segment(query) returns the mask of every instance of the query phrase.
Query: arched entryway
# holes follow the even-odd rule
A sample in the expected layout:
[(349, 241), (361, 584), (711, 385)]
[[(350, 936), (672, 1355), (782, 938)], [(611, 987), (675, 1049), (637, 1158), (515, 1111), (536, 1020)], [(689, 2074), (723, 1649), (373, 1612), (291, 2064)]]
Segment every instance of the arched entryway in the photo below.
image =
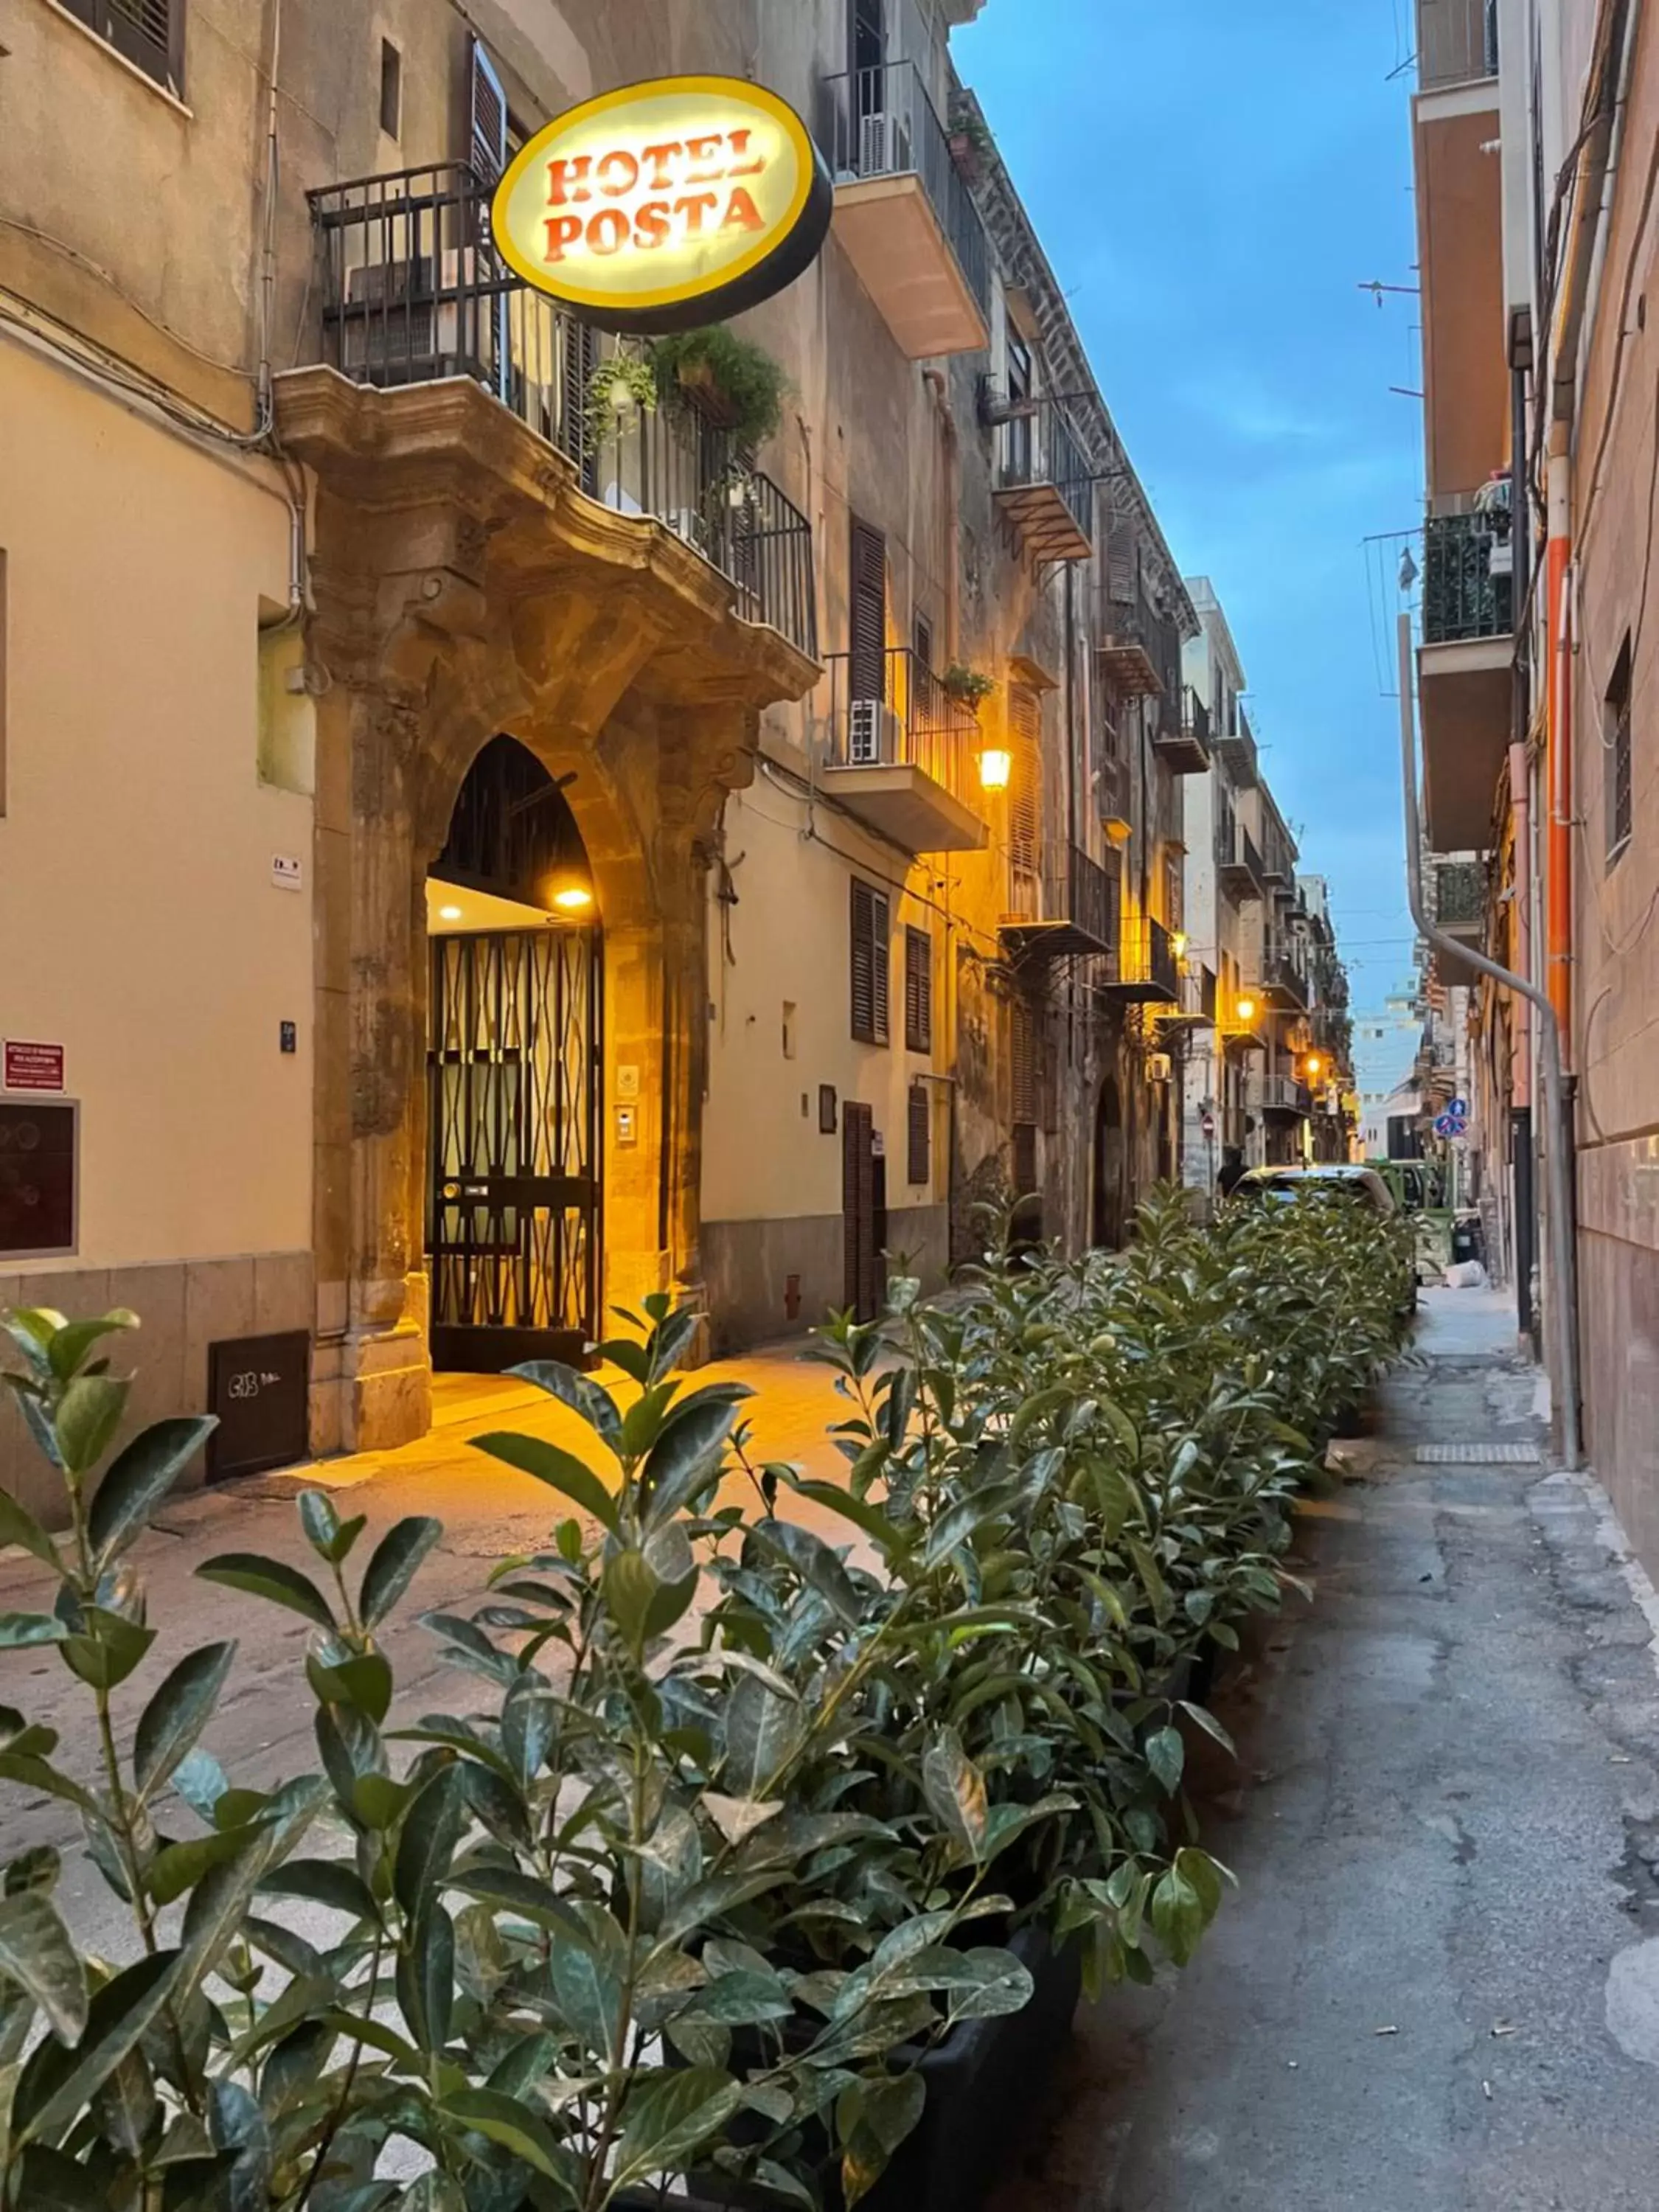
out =
[(1121, 1094), (1115, 1078), (1108, 1076), (1103, 1083), (1097, 1107), (1092, 1166), (1092, 1243), (1098, 1249), (1117, 1249), (1121, 1244), (1123, 1231), (1124, 1138)]
[(484, 745), (459, 788), (445, 844), (427, 878), (428, 991), (424, 1216), (432, 1365), (440, 1371), (492, 1372), (538, 1357), (576, 1361), (598, 1334), (602, 1295), (602, 1174), (603, 961), (597, 890), (581, 835), (559, 783), (526, 747), (502, 734)]

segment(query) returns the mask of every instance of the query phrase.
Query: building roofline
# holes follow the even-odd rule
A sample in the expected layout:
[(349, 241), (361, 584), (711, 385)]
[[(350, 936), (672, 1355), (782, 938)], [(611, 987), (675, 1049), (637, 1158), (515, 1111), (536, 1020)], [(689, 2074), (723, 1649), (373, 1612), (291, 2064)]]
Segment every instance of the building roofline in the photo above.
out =
[(1249, 690), (1244, 665), (1224, 607), (1212, 580), (1206, 575), (1195, 575), (1183, 579), (1184, 586), (1202, 623), (1204, 617), (1212, 612), (1234, 670), (1238, 677), (1238, 689), (1242, 694)]

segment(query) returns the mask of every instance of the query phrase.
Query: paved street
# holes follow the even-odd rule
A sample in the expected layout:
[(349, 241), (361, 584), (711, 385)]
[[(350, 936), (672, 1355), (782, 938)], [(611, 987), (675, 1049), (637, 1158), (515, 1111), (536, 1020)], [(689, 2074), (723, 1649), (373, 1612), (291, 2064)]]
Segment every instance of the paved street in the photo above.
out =
[[(996, 2212), (1653, 2212), (1659, 2185), (1659, 1697), (1650, 1642), (1659, 1615), (1593, 1484), (1479, 1455), (1541, 1444), (1533, 1376), (1508, 1353), (1512, 1324), (1499, 1301), (1480, 1293), (1437, 1292), (1421, 1341), (1429, 1363), (1401, 1370), (1375, 1437), (1352, 1447), (1343, 1492), (1310, 1514), (1298, 1547), (1318, 1585), (1312, 1608), (1296, 1607), (1232, 1680), (1224, 1711), (1242, 1746), (1238, 1773), (1214, 1777), (1212, 1847), (1237, 1870), (1241, 1888), (1183, 1980), (1155, 1991), (1115, 1993), (1083, 2022), (1052, 2123)], [(1469, 1463), (1422, 1463), (1419, 1453), (1448, 1446)]]

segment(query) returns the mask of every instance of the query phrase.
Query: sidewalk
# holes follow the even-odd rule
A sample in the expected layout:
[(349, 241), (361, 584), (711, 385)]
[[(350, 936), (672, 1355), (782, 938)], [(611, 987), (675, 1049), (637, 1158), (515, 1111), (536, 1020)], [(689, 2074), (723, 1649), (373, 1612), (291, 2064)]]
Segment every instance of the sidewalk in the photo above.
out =
[(1594, 1482), (1549, 1472), (1537, 1376), (1516, 1353), (1512, 1313), (1488, 1292), (1433, 1292), (1414, 1361), (1389, 1387), (1377, 1435), (1353, 1448), (1343, 1495), (1310, 1511), (1297, 1549), (1317, 1587), (1232, 1674), (1221, 1708), (1241, 1747), (1238, 1768), (1217, 1775), (1207, 1839), (1240, 1881), (1194, 1966), (1152, 1991), (1116, 1991), (1081, 2020), (1067, 2076), (998, 2212), (1654, 2212), (1659, 2189), (1659, 1701), (1644, 1584)]

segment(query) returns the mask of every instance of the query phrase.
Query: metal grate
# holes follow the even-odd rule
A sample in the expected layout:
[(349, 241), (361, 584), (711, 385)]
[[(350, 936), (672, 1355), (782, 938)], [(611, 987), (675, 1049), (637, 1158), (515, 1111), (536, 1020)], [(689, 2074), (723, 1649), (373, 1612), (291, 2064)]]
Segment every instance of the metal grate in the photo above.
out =
[(1539, 1467), (1544, 1463), (1540, 1448), (1533, 1444), (1492, 1443), (1435, 1443), (1417, 1445), (1413, 1456), (1419, 1465), (1492, 1465)]

